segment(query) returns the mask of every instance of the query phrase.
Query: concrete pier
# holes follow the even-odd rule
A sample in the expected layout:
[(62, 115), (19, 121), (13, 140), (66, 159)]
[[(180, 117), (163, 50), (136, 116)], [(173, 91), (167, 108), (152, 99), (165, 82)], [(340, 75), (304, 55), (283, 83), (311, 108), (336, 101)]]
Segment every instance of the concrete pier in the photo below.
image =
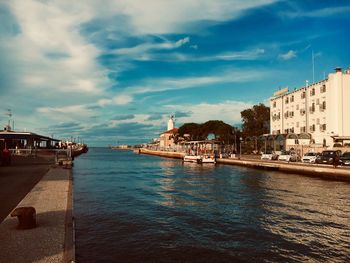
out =
[[(275, 161), (264, 161), (257, 159), (242, 159), (224, 158), (222, 159), (218, 159), (216, 160), (218, 164), (235, 165), (248, 167), (256, 169), (271, 170), (289, 173), (312, 176), (329, 179), (336, 180), (350, 181), (350, 169), (341, 167), (334, 168), (333, 166), (327, 165), (304, 164), (302, 163), (291, 163)], [(185, 153), (171, 152), (161, 151), (157, 151), (146, 149), (140, 149), (140, 153), (154, 155), (164, 157), (182, 159)]]
[(29, 193), (25, 197), (16, 207), (33, 206), (36, 210), (36, 219), (37, 227), (32, 229), (22, 230), (16, 229), (18, 223), (17, 218), (8, 216), (0, 225), (0, 257), (2, 262), (70, 262), (74, 261), (74, 246), (72, 216), (72, 189), (71, 170), (59, 167), (55, 168), (51, 168)]
[(157, 156), (171, 158), (182, 159), (185, 155), (184, 153), (165, 151), (160, 151), (152, 150), (144, 148), (140, 148), (139, 151), (139, 153), (144, 154), (156, 155)]

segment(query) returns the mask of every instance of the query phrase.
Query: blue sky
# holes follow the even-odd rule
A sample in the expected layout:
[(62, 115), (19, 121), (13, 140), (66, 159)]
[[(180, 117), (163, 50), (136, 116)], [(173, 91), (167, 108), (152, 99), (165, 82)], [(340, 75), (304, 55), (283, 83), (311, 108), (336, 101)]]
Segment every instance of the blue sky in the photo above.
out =
[(203, 122), (217, 118), (235, 126), (241, 122), (240, 111), (260, 102), (266, 103), (275, 90), (287, 86), (292, 89), (303, 86), (306, 80), (313, 81), (311, 52), (315, 58), (315, 80), (321, 80), (337, 67), (347, 68), (350, 64), (350, 1), (310, 1), (247, 0), (243, 1), (223, 0), (134, 1), (128, 0), (122, 1), (14, 0), (8, 1), (0, 0), (0, 87), (1, 105), (0, 125), (4, 126), (8, 119), (5, 115), (8, 108), (12, 110), (16, 130), (25, 130), (61, 138), (79, 137), (92, 146), (104, 146), (109, 144), (126, 143), (132, 144), (146, 142), (165, 130), (168, 116), (175, 113), (177, 127), (186, 122)]

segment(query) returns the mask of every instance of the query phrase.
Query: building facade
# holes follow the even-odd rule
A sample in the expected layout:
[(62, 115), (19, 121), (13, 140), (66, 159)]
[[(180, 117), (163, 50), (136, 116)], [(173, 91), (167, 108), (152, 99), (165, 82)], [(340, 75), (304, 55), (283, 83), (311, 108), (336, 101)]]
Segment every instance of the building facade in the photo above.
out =
[(270, 100), (270, 132), (272, 135), (285, 134), (311, 134), (311, 143), (326, 146), (332, 146), (336, 138), (342, 138), (350, 135), (350, 68), (343, 72), (340, 68), (336, 68), (334, 73), (330, 73), (326, 79), (310, 85), (306, 84), (305, 86), (293, 91), (286, 89), (276, 92)]
[(174, 138), (175, 140), (175, 135), (177, 134), (178, 130), (178, 129), (173, 126), (175, 126), (174, 117), (175, 116), (171, 115), (168, 121), (167, 126), (167, 131), (164, 132), (160, 134), (159, 141), (159, 145), (161, 149), (169, 149), (174, 147), (175, 145)]

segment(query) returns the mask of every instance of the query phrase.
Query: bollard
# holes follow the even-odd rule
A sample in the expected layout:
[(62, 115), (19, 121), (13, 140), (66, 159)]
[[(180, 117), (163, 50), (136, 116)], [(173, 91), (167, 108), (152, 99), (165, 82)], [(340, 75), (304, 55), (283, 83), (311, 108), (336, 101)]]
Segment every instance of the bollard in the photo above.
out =
[(36, 226), (36, 211), (34, 207), (18, 207), (20, 208), (16, 208), (11, 214), (11, 217), (13, 217), (17, 216), (18, 218), (19, 223), (17, 227), (17, 229), (28, 229), (35, 228)]

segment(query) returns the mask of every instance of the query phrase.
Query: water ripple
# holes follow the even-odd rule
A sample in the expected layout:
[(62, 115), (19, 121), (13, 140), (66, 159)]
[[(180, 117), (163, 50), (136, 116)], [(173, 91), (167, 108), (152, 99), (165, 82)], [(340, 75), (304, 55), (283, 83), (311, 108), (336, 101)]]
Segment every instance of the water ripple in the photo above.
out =
[(160, 158), (152, 156), (136, 155), (131, 152), (117, 151), (96, 148), (76, 159), (74, 169), (74, 212), (76, 220), (76, 249), (78, 262), (249, 262), (350, 262), (350, 183), (328, 181), (307, 177), (223, 165), (211, 166), (203, 166), (195, 164), (183, 164), (178, 160)]

